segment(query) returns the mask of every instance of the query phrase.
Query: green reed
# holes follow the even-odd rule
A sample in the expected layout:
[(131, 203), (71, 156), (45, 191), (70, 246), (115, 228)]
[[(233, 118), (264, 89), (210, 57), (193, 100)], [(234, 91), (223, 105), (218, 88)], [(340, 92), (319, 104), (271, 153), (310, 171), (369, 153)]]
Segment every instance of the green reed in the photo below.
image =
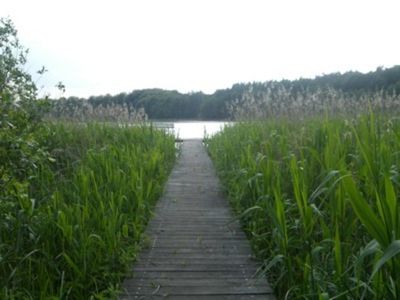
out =
[(240, 123), (223, 131), (207, 141), (209, 151), (225, 185), (233, 208), (239, 213), (256, 253), (264, 262), (263, 272), (267, 274), (270, 282), (274, 287), (278, 298), (351, 299), (396, 299), (400, 297), (400, 279), (399, 264), (400, 240), (399, 236), (400, 224), (398, 195), (400, 191), (400, 119), (371, 114), (355, 118), (311, 118), (304, 120), (276, 120)]
[(0, 299), (95, 299), (116, 297), (121, 281), (129, 270), (130, 265), (138, 252), (141, 236), (151, 213), (152, 207), (162, 191), (163, 184), (172, 166), (175, 156), (174, 137), (148, 127), (134, 127), (87, 124), (76, 125), (59, 124), (50, 126), (46, 135), (38, 138), (46, 146), (52, 157), (48, 162), (37, 166), (37, 173), (29, 180), (30, 184), (15, 193), (19, 202), (2, 207), (1, 215), (5, 218), (0, 223)]

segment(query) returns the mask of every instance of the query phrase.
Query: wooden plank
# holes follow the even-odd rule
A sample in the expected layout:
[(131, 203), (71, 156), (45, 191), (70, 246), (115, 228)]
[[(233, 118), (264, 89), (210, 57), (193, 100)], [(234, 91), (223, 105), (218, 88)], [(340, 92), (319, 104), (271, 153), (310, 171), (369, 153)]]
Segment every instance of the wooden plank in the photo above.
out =
[(134, 270), (135, 272), (156, 271), (207, 271), (221, 271), (232, 272), (238, 270), (249, 273), (253, 272), (256, 273), (256, 269), (251, 266), (243, 264), (230, 264), (232, 265), (216, 263), (212, 264), (204, 264), (200, 263), (196, 264), (190, 262), (178, 264), (179, 263), (162, 264), (148, 263), (138, 262)]
[(124, 285), (130, 285), (132, 280), (134, 281), (136, 280), (147, 279), (151, 281), (155, 279), (170, 279), (178, 281), (182, 280), (191, 279), (213, 279), (217, 280), (219, 279), (223, 280), (230, 279), (239, 279), (244, 281), (255, 278), (251, 274), (247, 274), (241, 270), (238, 270), (234, 272), (216, 271), (182, 271), (181, 272), (171, 271), (163, 271), (161, 272), (157, 271), (135, 272), (131, 278), (127, 279), (124, 283)]
[(213, 263), (218, 263), (222, 265), (224, 260), (227, 260), (227, 256), (229, 256), (229, 260), (227, 264), (232, 261), (238, 264), (243, 264), (244, 260), (247, 264), (254, 263), (258, 265), (258, 261), (252, 259), (247, 257), (247, 252), (244, 251), (240, 253), (233, 253), (226, 251), (214, 251), (212, 250), (205, 253), (202, 251), (191, 250), (193, 251), (172, 251), (166, 252), (160, 251), (154, 252), (154, 255), (150, 254), (143, 255), (139, 257), (136, 264), (136, 267), (139, 263), (151, 260), (158, 264), (161, 264), (163, 259), (165, 264), (171, 263), (175, 260), (179, 259), (184, 260), (184, 259), (189, 260), (190, 258), (192, 263), (196, 263), (196, 259), (200, 262), (213, 261)]
[(163, 195), (157, 205), (153, 218), (149, 223), (146, 233), (148, 237), (142, 252), (133, 267), (133, 277), (126, 280), (123, 286), (124, 292), (119, 299), (237, 299), (274, 299), (272, 291), (264, 277), (257, 278), (257, 271), (260, 265), (252, 256), (250, 247), (237, 219), (233, 217), (226, 200), (222, 194), (220, 185), (211, 161), (208, 157), (200, 140), (183, 141), (181, 155), (171, 174)]
[[(141, 255), (138, 259), (138, 261), (144, 261), (148, 259), (152, 259), (154, 261), (162, 260), (167, 259), (184, 259), (201, 260), (199, 259), (206, 260), (211, 260), (215, 259), (215, 260), (219, 259), (220, 261), (226, 259), (226, 255), (222, 254), (209, 253), (205, 258), (203, 254), (189, 253), (160, 253), (160, 254), (156, 256), (149, 254), (145, 254)], [(244, 260), (248, 260), (257, 262), (257, 261), (253, 256), (246, 254), (233, 254), (228, 257), (232, 260), (238, 260), (236, 261)]]
[(225, 284), (216, 286), (210, 284), (210, 282), (206, 282), (201, 286), (197, 285), (177, 286), (163, 286), (155, 284), (153, 285), (150, 284), (145, 286), (134, 286), (132, 287), (137, 288), (137, 292), (134, 294), (141, 295), (250, 295), (248, 294), (257, 295), (267, 295), (272, 293), (271, 289), (270, 289), (264, 285), (252, 286), (245, 286), (229, 285)]
[[(150, 286), (154, 286), (155, 284), (163, 286), (178, 286), (182, 287), (189, 286), (203, 286), (207, 285), (212, 286), (228, 286), (232, 285), (239, 286), (258, 286), (265, 287), (264, 282), (256, 279), (243, 280), (243, 278), (222, 278), (224, 279), (218, 278), (219, 279), (199, 278), (195, 279), (191, 278), (183, 278), (178, 281), (174, 279), (168, 278), (158, 278), (154, 279), (150, 282)], [(134, 281), (131, 285), (127, 285), (132, 286), (136, 284), (141, 281)]]
[(250, 295), (252, 294), (244, 295), (132, 295), (126, 294), (121, 296), (121, 300), (159, 300), (161, 299), (168, 300), (172, 299), (177, 300), (271, 300), (276, 299), (271, 295)]
[[(222, 230), (218, 231), (216, 230), (210, 231), (204, 232), (206, 231), (192, 230), (183, 230), (159, 229), (153, 229), (152, 234), (156, 235), (160, 239), (165, 237), (162, 235), (168, 235), (172, 238), (182, 238), (186, 237), (190, 238), (197, 237), (202, 237), (213, 238), (215, 237), (220, 238), (218, 237), (232, 238), (236, 237), (244, 239), (247, 237), (240, 231), (226, 230)], [(164, 234), (160, 235), (162, 233)]]

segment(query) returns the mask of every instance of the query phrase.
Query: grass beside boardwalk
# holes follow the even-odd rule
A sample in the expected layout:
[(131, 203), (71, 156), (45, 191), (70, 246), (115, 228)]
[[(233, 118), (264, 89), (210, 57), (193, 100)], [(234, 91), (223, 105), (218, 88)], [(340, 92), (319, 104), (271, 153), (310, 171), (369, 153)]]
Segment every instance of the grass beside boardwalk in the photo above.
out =
[(241, 218), (257, 255), (264, 261), (264, 270), (279, 299), (296, 299), (300, 298), (315, 299), (398, 299), (400, 295), (400, 208), (398, 198), (400, 191), (400, 119), (372, 115), (355, 118), (320, 119), (314, 118), (301, 121), (279, 120), (242, 123), (228, 128), (207, 141), (209, 152), (225, 185), (232, 205)]
[(138, 251), (138, 244), (154, 203), (160, 195), (164, 183), (175, 159), (174, 137), (148, 127), (121, 127), (91, 124), (82, 125), (60, 124), (46, 126), (36, 138), (50, 154), (50, 159), (35, 166), (35, 171), (24, 185), (16, 183), (14, 194), (3, 199), (0, 208), (0, 299), (95, 299), (115, 297), (121, 281)]

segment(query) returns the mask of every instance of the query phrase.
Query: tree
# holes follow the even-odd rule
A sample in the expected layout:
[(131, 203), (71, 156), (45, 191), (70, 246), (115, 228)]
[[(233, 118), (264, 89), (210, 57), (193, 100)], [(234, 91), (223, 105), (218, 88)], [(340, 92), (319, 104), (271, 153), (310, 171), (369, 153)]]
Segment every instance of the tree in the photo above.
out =
[[(24, 71), (24, 67), (28, 51), (21, 46), (17, 37), (17, 32), (11, 20), (7, 19), (0, 19), (0, 113), (1, 117), (0, 122), (0, 179), (10, 172), (17, 176), (21, 179), (26, 176), (29, 171), (42, 156), (37, 154), (44, 151), (38, 151), (38, 144), (35, 140), (33, 133), (41, 123), (36, 98), (37, 89), (30, 75)], [(1, 180), (2, 185), (7, 181)]]
[(35, 99), (37, 89), (30, 75), (24, 71), (23, 67), (26, 62), (27, 52), (29, 51), (21, 46), (17, 37), (17, 32), (13, 24), (10, 19), (0, 19), (0, 89), (1, 105), (3, 109), (15, 105), (19, 102), (25, 104)]
[(0, 19), (0, 137), (0, 231), (5, 228), (16, 228), (6, 223), (14, 220), (11, 216), (19, 211), (23, 202), (30, 203), (29, 195), (30, 183), (34, 171), (41, 162), (51, 158), (39, 141), (40, 138), (45, 138), (46, 128), (40, 120), (39, 104), (36, 100), (37, 89), (30, 75), (23, 70), (26, 62), (27, 50), (20, 45), (13, 23), (8, 19)]
[(7, 290), (7, 280), (26, 255), (25, 249), (33, 250), (31, 246), (24, 247), (30, 240), (31, 231), (34, 226), (33, 218), (38, 218), (33, 215), (33, 205), (42, 199), (34, 199), (31, 192), (33, 187), (32, 182), (36, 173), (35, 171), (43, 162), (48, 162), (51, 158), (40, 141), (45, 139), (48, 131), (46, 126), (41, 121), (39, 107), (36, 98), (37, 89), (30, 75), (23, 70), (28, 51), (21, 46), (17, 37), (17, 33), (10, 19), (0, 19), (0, 228), (1, 252), (4, 259), (0, 259), (0, 298), (7, 298), (2, 292)]

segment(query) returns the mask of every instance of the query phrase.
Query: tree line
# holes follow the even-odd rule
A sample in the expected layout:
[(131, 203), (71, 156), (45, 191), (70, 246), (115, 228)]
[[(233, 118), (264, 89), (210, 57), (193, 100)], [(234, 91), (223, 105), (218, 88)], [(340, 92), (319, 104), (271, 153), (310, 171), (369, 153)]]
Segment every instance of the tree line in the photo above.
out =
[(367, 73), (356, 72), (334, 73), (318, 76), (313, 79), (304, 79), (260, 82), (244, 83), (235, 84), (230, 88), (218, 90), (212, 94), (206, 94), (202, 92), (181, 93), (175, 90), (149, 89), (135, 90), (129, 93), (122, 93), (115, 95), (92, 96), (86, 99), (75, 97), (63, 98), (52, 100), (53, 114), (56, 117), (70, 113), (85, 104), (89, 104), (95, 108), (100, 106), (105, 108), (109, 107), (122, 106), (131, 111), (143, 109), (150, 119), (187, 119), (220, 120), (229, 119), (231, 115), (229, 109), (232, 104), (243, 99), (244, 95), (261, 93), (267, 90), (284, 90), (293, 95), (309, 95), (318, 90), (325, 89), (333, 89), (347, 95), (355, 96), (372, 94), (382, 91), (396, 95), (400, 95), (400, 65), (389, 68), (378, 67), (375, 71)]

